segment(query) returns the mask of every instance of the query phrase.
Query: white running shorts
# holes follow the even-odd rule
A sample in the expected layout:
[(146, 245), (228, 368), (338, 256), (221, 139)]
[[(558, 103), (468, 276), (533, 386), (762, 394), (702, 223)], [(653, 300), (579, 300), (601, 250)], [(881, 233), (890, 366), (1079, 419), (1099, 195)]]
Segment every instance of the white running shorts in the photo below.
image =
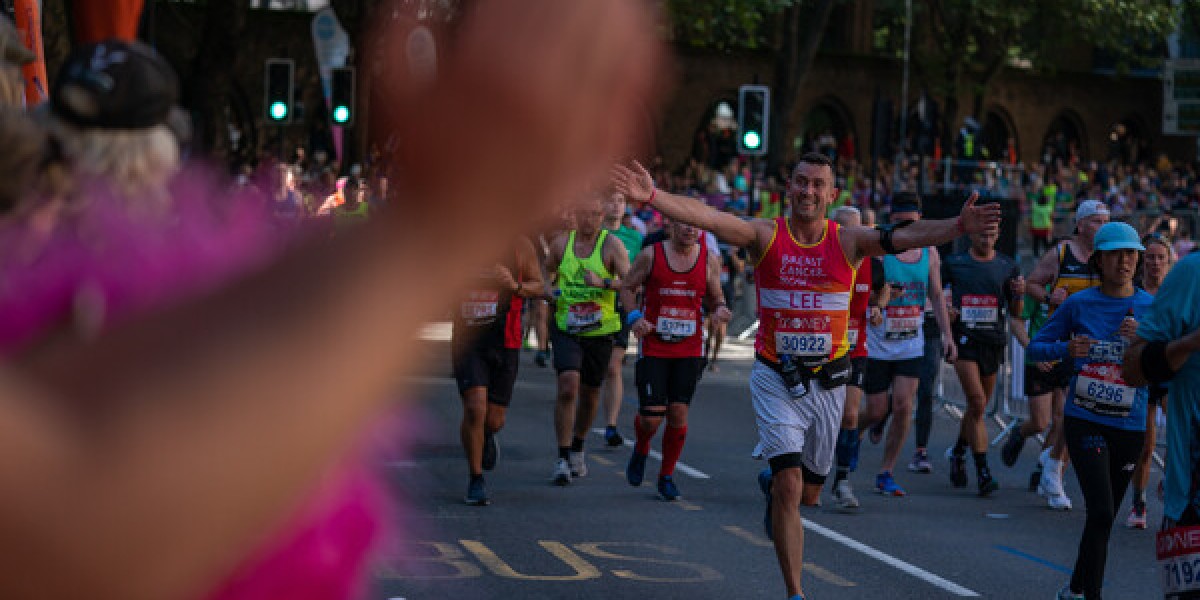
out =
[(845, 385), (831, 390), (826, 389), (814, 380), (810, 382), (808, 395), (801, 399), (793, 398), (778, 373), (757, 359), (753, 365), (750, 377), (750, 392), (760, 439), (753, 456), (769, 459), (783, 454), (799, 453), (805, 467), (818, 475), (827, 475), (832, 468), (845, 398)]

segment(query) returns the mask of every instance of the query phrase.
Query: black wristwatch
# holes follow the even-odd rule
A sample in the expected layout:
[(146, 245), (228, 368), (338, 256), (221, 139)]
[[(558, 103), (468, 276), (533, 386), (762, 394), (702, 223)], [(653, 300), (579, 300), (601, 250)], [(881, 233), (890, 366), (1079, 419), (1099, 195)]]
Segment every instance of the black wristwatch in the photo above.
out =
[(611, 279), (606, 278), (602, 280), (602, 281), (604, 288), (604, 289), (609, 290), (613, 289), (613, 280)]

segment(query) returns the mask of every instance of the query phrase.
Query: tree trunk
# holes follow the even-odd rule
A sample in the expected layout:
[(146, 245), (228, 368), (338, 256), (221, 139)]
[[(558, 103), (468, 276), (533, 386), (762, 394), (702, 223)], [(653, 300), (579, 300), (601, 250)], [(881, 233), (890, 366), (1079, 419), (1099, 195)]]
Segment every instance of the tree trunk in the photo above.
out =
[[(782, 13), (783, 29), (781, 42), (775, 65), (774, 97), (772, 101), (769, 148), (770, 169), (773, 169), (788, 159), (791, 151), (790, 136), (794, 135), (793, 118), (797, 98), (812, 66), (833, 8), (834, 0), (817, 0), (811, 8), (802, 12), (795, 3)], [(802, 15), (806, 18), (805, 28), (801, 30), (800, 20)]]
[(233, 73), (238, 72), (250, 0), (209, 0), (205, 12), (205, 20), (191, 75), (184, 84), (185, 95), (194, 111), (195, 125), (193, 144), (200, 153), (220, 159), (230, 151), (225, 110), (231, 93)]

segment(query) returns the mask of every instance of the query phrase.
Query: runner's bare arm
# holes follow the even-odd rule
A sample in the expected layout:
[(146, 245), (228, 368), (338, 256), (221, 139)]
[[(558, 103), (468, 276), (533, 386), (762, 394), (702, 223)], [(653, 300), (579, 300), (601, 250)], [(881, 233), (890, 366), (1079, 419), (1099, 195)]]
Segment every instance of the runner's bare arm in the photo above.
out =
[(627, 249), (621, 241), (610, 235), (606, 237), (605, 252), (608, 256), (606, 262), (609, 262), (608, 268), (618, 283), (626, 277), (630, 268), (630, 263)]
[(515, 293), (525, 298), (543, 295), (545, 284), (543, 277), (543, 270), (537, 257), (535, 248), (528, 238), (522, 236), (518, 242), (517, 252), (520, 271), (517, 276), (519, 286)]
[(1022, 347), (1028, 347), (1029, 343), (1029, 338), (1027, 326), (1027, 322), (1016, 315), (1009, 315), (1009, 329)]
[(1043, 303), (1047, 301), (1049, 295), (1047, 287), (1054, 282), (1058, 269), (1058, 250), (1059, 246), (1055, 246), (1053, 250), (1045, 253), (1041, 256), (1027, 279), (1026, 291), (1033, 299)]
[(546, 261), (543, 266), (547, 275), (545, 281), (547, 297), (553, 297), (551, 286), (556, 283), (558, 274), (558, 269), (565, 255), (566, 245), (569, 238), (568, 233), (559, 233), (550, 243)]
[(729, 299), (725, 298), (720, 281), (721, 266), (720, 259), (716, 256), (708, 252), (706, 275), (707, 296), (713, 306), (727, 306)]
[(651, 271), (653, 259), (653, 247), (646, 247), (638, 254), (626, 276), (622, 279), (619, 292), (622, 305), (630, 310), (641, 306), (637, 299), (637, 292), (643, 286)]
[(954, 362), (957, 357), (957, 348), (954, 343), (950, 320), (946, 306), (941, 275), (941, 263), (940, 254), (935, 247), (930, 247), (929, 252), (929, 262), (930, 268), (928, 294), (933, 310), (935, 320), (940, 328), (943, 341), (944, 351), (948, 362)]
[(621, 165), (613, 166), (611, 178), (616, 188), (632, 200), (650, 203), (667, 217), (711, 232), (721, 240), (740, 247), (752, 247), (759, 243), (759, 232), (752, 222), (745, 221), (729, 213), (722, 212), (696, 199), (675, 195), (656, 188), (652, 178), (638, 162), (634, 161), (631, 168)]
[[(1135, 337), (1134, 341), (1126, 350), (1123, 356), (1122, 373), (1123, 377), (1128, 384), (1134, 386), (1143, 386), (1149, 383), (1142, 366), (1143, 354), (1149, 341), (1140, 337)], [(1184, 365), (1193, 353), (1200, 350), (1200, 328), (1180, 338), (1168, 342), (1165, 349), (1165, 355), (1169, 369), (1177, 373)]]
[[(959, 217), (939, 220), (919, 220), (907, 226), (896, 228), (892, 235), (892, 243), (897, 253), (907, 249), (940, 245), (953, 240), (966, 233), (977, 233), (998, 228), (1001, 219), (1000, 204), (993, 203), (977, 205), (978, 193), (973, 193), (964, 205)], [(866, 257), (888, 254), (882, 243), (883, 232), (878, 229), (858, 226), (844, 228), (841, 237), (843, 249), (852, 263), (857, 263)]]

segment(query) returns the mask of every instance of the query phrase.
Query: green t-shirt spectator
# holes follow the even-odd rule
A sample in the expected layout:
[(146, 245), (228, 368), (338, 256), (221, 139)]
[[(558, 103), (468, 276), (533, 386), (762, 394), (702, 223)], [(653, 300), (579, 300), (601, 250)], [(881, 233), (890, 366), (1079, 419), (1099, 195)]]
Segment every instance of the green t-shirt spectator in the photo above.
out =
[(610, 230), (610, 233), (619, 239), (627, 250), (631, 264), (641, 250), (644, 236), (635, 229), (624, 225), (615, 230)]

